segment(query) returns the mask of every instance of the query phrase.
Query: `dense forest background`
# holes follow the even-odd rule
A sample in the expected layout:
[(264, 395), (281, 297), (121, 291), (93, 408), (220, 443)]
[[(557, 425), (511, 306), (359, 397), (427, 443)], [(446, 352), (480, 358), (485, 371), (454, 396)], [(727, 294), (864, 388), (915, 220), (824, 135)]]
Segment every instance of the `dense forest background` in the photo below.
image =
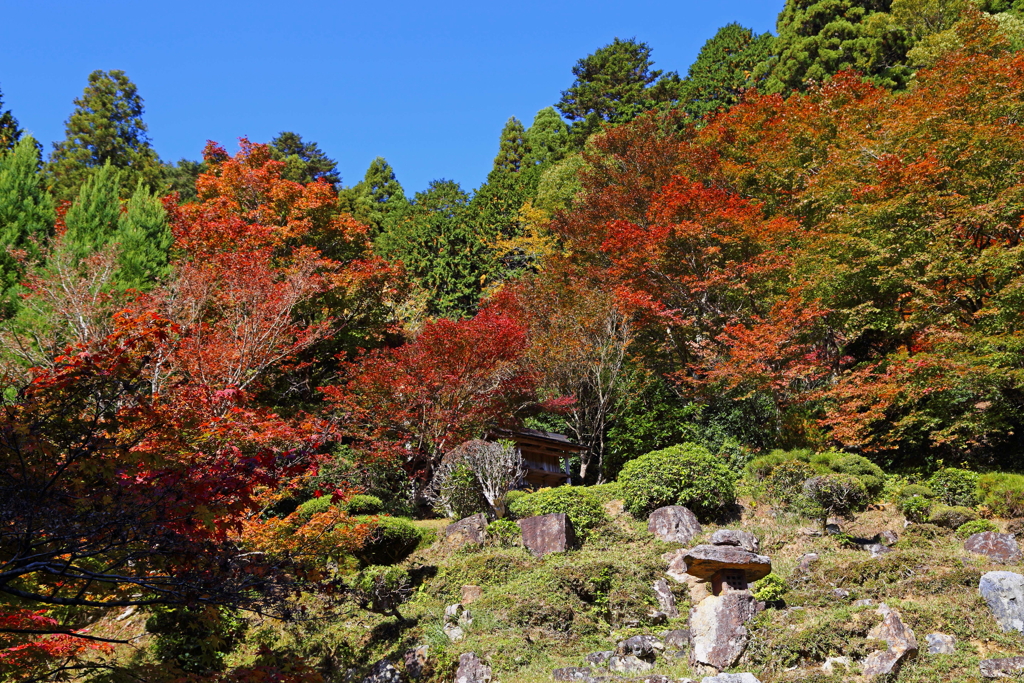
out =
[[(446, 452), (493, 429), (524, 426), (564, 433), (588, 449), (573, 464), (576, 481), (598, 485), (643, 453), (683, 442), (700, 443), (738, 472), (757, 453), (798, 448), (859, 454), (890, 470), (929, 471), (947, 465), (1016, 471), (1024, 454), (1024, 4), (997, 0), (788, 0), (772, 36), (729, 24), (710, 39), (685, 74), (655, 69), (648, 44), (619, 38), (578, 61), (562, 97), (527, 125), (511, 117), (497, 136), (497, 153), (487, 181), (472, 192), (445, 178), (409, 194), (385, 159), (375, 159), (360, 182), (345, 186), (326, 152), (294, 131), (264, 143), (242, 139), (237, 155), (210, 141), (199, 160), (162, 161), (148, 139), (142, 97), (124, 71), (94, 71), (66, 123), (67, 136), (47, 151), (0, 105), (0, 333), (2, 348), (0, 592), (11, 602), (0, 616), (8, 642), (0, 662), (9, 671), (83, 671), (102, 641), (38, 633), (68, 633), (90, 610), (139, 605), (231, 606), (287, 617), (289, 592), (323, 580), (310, 559), (360, 545), (369, 531), (340, 512), (299, 518), (294, 511), (307, 498), (372, 493), (397, 514), (427, 514), (424, 495)], [(294, 664), (269, 659), (246, 669), (284, 671)]]

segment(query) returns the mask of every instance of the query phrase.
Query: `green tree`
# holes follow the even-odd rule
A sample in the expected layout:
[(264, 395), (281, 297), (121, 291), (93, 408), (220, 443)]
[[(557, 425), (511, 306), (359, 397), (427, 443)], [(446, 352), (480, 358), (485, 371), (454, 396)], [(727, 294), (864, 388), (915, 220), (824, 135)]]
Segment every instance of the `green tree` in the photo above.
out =
[(527, 166), (548, 166), (559, 161), (567, 155), (570, 150), (568, 132), (568, 127), (561, 117), (553, 107), (547, 107), (536, 114), (532, 124), (525, 132), (525, 155), (522, 163)]
[(119, 196), (121, 189), (121, 172), (108, 162), (92, 170), (79, 189), (78, 195), (65, 215), (65, 244), (77, 258), (83, 258), (104, 247), (116, 239), (121, 211)]
[(304, 184), (320, 180), (336, 186), (342, 180), (338, 173), (336, 161), (327, 157), (315, 142), (304, 142), (299, 134), (286, 131), (281, 133), (270, 142), (276, 160), (285, 162), (286, 166), (282, 173), (282, 178)]
[(146, 126), (142, 118), (144, 110), (143, 101), (136, 88), (123, 71), (117, 70), (106, 72), (97, 70), (91, 73), (82, 97), (74, 100), (75, 108), (66, 123), (66, 138), (54, 144), (48, 166), (52, 189), (58, 199), (73, 199), (92, 169), (108, 164), (122, 171), (123, 187), (133, 187), (140, 181), (154, 188), (159, 186), (161, 170), (158, 158), (150, 143)]
[(824, 81), (841, 70), (856, 70), (883, 86), (896, 88), (904, 86), (913, 73), (905, 60), (910, 44), (907, 32), (895, 24), (888, 12), (892, 0), (788, 0), (777, 20), (777, 35), (773, 58), (761, 64), (756, 75), (766, 77), (764, 89), (769, 92), (786, 93), (802, 89), (807, 81)]
[(376, 240), (377, 251), (385, 257), (402, 262), (425, 299), (426, 314), (454, 317), (470, 314), (476, 310), (488, 268), (486, 247), (473, 224), (468, 195), (456, 182), (448, 180), (434, 180), (425, 192), (416, 193), (412, 205), (399, 217), (392, 221)]
[(166, 163), (162, 165), (163, 180), (162, 185), (165, 191), (169, 193), (177, 193), (181, 204), (195, 202), (197, 196), (196, 182), (201, 174), (207, 172), (209, 167), (206, 161), (195, 161), (182, 158), (175, 164)]
[(745, 90), (755, 85), (754, 72), (756, 67), (770, 57), (775, 38), (767, 33), (758, 35), (736, 23), (732, 23), (720, 29), (702, 48), (683, 83), (680, 99), (684, 108), (692, 117), (699, 119), (730, 107), (739, 101)]
[(0, 154), (12, 150), (23, 134), (23, 130), (19, 126), (18, 122), (15, 118), (10, 110), (3, 111), (3, 98), (2, 91), (0, 91)]
[(556, 106), (566, 118), (576, 122), (573, 127), (575, 142), (581, 145), (583, 138), (598, 129), (601, 122), (625, 122), (661, 103), (673, 101), (678, 97), (681, 82), (677, 73), (652, 70), (651, 49), (647, 44), (634, 39), (622, 40), (616, 37), (612, 43), (579, 60), (572, 70), (576, 79), (570, 88), (562, 93), (562, 98)]
[(377, 157), (371, 163), (366, 172), (362, 181), (353, 187), (339, 192), (339, 199), (342, 209), (370, 226), (374, 235), (384, 229), (389, 220), (396, 219), (407, 211), (410, 205), (402, 187), (389, 163), (383, 157)]
[(140, 182), (126, 205), (126, 210), (120, 215), (115, 240), (121, 245), (118, 259), (119, 269), (116, 279), (119, 285), (125, 288), (144, 290), (150, 288), (154, 283), (168, 275), (170, 271), (168, 254), (173, 238), (162, 201)]
[(54, 199), (44, 190), (40, 170), (41, 162), (39, 149), (35, 140), (26, 136), (17, 143), (12, 152), (0, 156), (0, 290), (6, 303), (10, 305), (12, 293), (25, 273), (22, 265), (9, 253), (8, 249), (25, 250), (31, 257), (38, 254), (38, 243), (52, 231), (55, 220)]

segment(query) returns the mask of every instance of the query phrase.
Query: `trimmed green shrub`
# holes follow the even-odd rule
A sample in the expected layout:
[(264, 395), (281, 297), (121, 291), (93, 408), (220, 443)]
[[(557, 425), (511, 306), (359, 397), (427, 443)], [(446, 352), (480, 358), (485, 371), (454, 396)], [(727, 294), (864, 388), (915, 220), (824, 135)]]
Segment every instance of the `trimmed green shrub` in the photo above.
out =
[(586, 537), (590, 529), (607, 520), (607, 516), (600, 501), (583, 487), (562, 486), (558, 487), (542, 489), (534, 493), (516, 498), (507, 508), (518, 519), (552, 513), (564, 513), (569, 517), (577, 534), (582, 538)]
[(680, 505), (688, 507), (699, 518), (708, 519), (735, 501), (734, 475), (727, 466), (702, 446), (688, 443), (649, 453), (629, 462), (623, 468), (618, 481), (622, 484), (626, 509), (637, 518), (645, 517), (655, 509), (668, 505)]
[(587, 492), (594, 497), (601, 503), (606, 503), (615, 500), (620, 500), (623, 496), (623, 490), (621, 485), (618, 481), (586, 487)]
[(332, 496), (328, 495), (324, 495), (319, 497), (310, 499), (298, 506), (297, 511), (299, 516), (303, 521), (307, 521), (315, 514), (327, 511), (332, 506)]
[(915, 523), (924, 523), (928, 518), (929, 513), (933, 504), (930, 499), (924, 497), (919, 495), (915, 495), (901, 500), (899, 504), (899, 510), (905, 516), (908, 521)]
[(408, 519), (404, 518), (381, 516), (383, 517), (354, 517), (357, 522), (370, 524), (372, 528), (369, 540), (354, 555), (366, 565), (385, 565), (397, 563), (404, 559), (416, 549), (424, 533)]
[(994, 523), (989, 520), (981, 519), (976, 519), (964, 523), (956, 529), (955, 535), (961, 539), (965, 539), (972, 535), (977, 533), (998, 531), (998, 527)]
[(928, 481), (928, 486), (935, 492), (938, 499), (947, 505), (953, 506), (974, 507), (977, 503), (977, 485), (979, 476), (976, 472), (959, 468), (944, 468), (937, 471)]
[(392, 566), (380, 566), (370, 565), (359, 572), (349, 583), (349, 589), (362, 608), (379, 614), (392, 615), (402, 620), (402, 616), (398, 610), (399, 605), (406, 601), (412, 593), (412, 583), (409, 573), (404, 569)]
[(930, 488), (926, 486), (917, 484), (912, 484), (904, 487), (900, 492), (898, 499), (901, 501), (915, 496), (919, 496), (929, 500), (936, 497), (936, 493)]
[(868, 502), (867, 491), (861, 480), (857, 476), (840, 473), (828, 473), (808, 479), (803, 486), (802, 508), (808, 516), (818, 520), (824, 528), (829, 517), (850, 518), (856, 512), (863, 510)]
[(869, 501), (876, 500), (881, 493), (884, 485), (885, 475), (881, 468), (866, 458), (856, 455), (842, 455), (831, 459), (828, 466), (834, 472), (856, 476), (864, 485)]
[(803, 483), (817, 474), (816, 470), (808, 463), (796, 460), (779, 462), (763, 481), (762, 488), (765, 498), (773, 504), (786, 508), (792, 507), (802, 494)]
[(754, 592), (754, 596), (757, 600), (765, 602), (773, 602), (781, 599), (788, 591), (788, 586), (785, 580), (772, 572), (753, 584)]
[(1006, 518), (1011, 518), (1024, 516), (1024, 476), (1016, 474), (1002, 473), (989, 473), (978, 478), (977, 489), (984, 505), (997, 515)]
[(751, 482), (762, 482), (770, 476), (776, 467), (785, 462), (795, 461), (809, 463), (813, 454), (810, 450), (802, 449), (787, 451), (777, 449), (766, 454), (751, 459), (744, 468), (744, 477)]
[(488, 525), (486, 530), (488, 539), (501, 547), (509, 547), (518, 545), (522, 536), (520, 527), (513, 521), (508, 519), (498, 519)]
[(933, 506), (928, 515), (928, 522), (934, 525), (951, 529), (955, 529), (968, 522), (974, 521), (979, 519), (978, 514), (973, 510), (969, 508), (961, 506), (952, 506), (941, 504), (941, 503)]
[(384, 513), (384, 505), (381, 499), (375, 496), (369, 495), (354, 495), (345, 502), (340, 504), (342, 510), (351, 515), (375, 515)]
[(508, 508), (514, 501), (531, 494), (527, 491), (523, 490), (514, 490), (507, 493), (506, 498), (506, 507)]

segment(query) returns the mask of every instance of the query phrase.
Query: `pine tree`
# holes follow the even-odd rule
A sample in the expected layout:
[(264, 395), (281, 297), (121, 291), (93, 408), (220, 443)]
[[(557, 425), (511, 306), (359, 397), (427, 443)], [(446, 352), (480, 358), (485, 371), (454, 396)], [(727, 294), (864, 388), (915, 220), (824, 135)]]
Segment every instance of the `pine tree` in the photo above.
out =
[(299, 134), (286, 131), (281, 133), (270, 142), (276, 159), (285, 162), (286, 166), (281, 174), (283, 178), (304, 184), (321, 180), (333, 185), (338, 185), (341, 181), (335, 160), (328, 158), (315, 142), (304, 142)]
[(523, 162), (525, 166), (547, 166), (559, 161), (567, 155), (570, 149), (568, 133), (568, 127), (553, 107), (547, 107), (537, 113), (530, 128), (525, 131), (526, 152)]
[(83, 258), (104, 247), (111, 242), (116, 241), (121, 213), (121, 205), (119, 197), (121, 188), (120, 171), (107, 162), (101, 166), (92, 170), (81, 187), (76, 198), (65, 215), (65, 244), (76, 257)]
[(739, 101), (744, 91), (755, 84), (754, 73), (756, 67), (770, 57), (774, 39), (770, 34), (757, 35), (736, 23), (732, 23), (720, 29), (705, 43), (684, 81), (680, 99), (685, 110), (694, 118), (701, 119), (710, 114), (728, 108)]
[(73, 199), (91, 170), (108, 163), (123, 172), (124, 188), (133, 187), (140, 181), (154, 188), (159, 187), (161, 170), (158, 158), (150, 143), (143, 118), (143, 101), (136, 88), (123, 71), (113, 70), (108, 73), (103, 71), (95, 71), (90, 74), (82, 97), (73, 101), (76, 107), (66, 123), (66, 139), (54, 144), (48, 167), (54, 193), (58, 199)]
[(371, 162), (362, 181), (351, 188), (347, 188), (339, 192), (339, 200), (342, 210), (353, 215), (356, 219), (366, 223), (371, 227), (371, 233), (373, 237), (388, 229), (388, 224), (409, 209), (409, 202), (400, 183), (397, 179), (393, 169), (383, 157), (377, 157)]
[(33, 138), (26, 136), (21, 139), (10, 153), (0, 156), (0, 291), (7, 303), (11, 304), (11, 296), (25, 272), (20, 263), (8, 253), (8, 249), (23, 250), (30, 256), (37, 256), (40, 243), (52, 231), (56, 217), (53, 198), (45, 191), (40, 170), (41, 162), (38, 144)]
[(159, 197), (153, 194), (141, 181), (126, 205), (126, 210), (120, 215), (115, 239), (120, 245), (118, 260), (119, 268), (116, 280), (121, 287), (133, 289), (145, 290), (170, 273), (168, 253), (173, 240), (165, 209)]
[(15, 118), (10, 110), (3, 111), (3, 95), (0, 90), (0, 155), (13, 149), (23, 134), (23, 130), (19, 126), (18, 122)]

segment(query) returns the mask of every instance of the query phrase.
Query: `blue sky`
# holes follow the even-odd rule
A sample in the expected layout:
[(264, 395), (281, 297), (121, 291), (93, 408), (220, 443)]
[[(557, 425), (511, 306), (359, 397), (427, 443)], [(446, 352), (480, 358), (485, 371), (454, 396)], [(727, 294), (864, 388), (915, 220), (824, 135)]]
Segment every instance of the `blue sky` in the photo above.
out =
[(472, 190), (488, 173), (501, 128), (510, 115), (529, 123), (537, 110), (555, 103), (571, 82), (575, 61), (617, 37), (647, 41), (657, 68), (684, 73), (704, 42), (720, 27), (734, 20), (759, 32), (771, 30), (784, 1), (621, 1), (409, 2), (405, 1), (289, 3), (181, 0), (174, 2), (0, 0), (0, 89), (19, 122), (46, 146), (64, 136), (63, 125), (92, 70), (124, 69), (147, 103), (145, 117), (155, 148), (163, 159), (198, 158), (207, 138), (235, 147), (238, 136), (266, 142), (282, 130), (293, 130), (318, 143), (337, 162), (345, 184), (357, 182), (375, 155), (389, 159), (408, 194), (423, 189), (432, 178), (451, 178)]

